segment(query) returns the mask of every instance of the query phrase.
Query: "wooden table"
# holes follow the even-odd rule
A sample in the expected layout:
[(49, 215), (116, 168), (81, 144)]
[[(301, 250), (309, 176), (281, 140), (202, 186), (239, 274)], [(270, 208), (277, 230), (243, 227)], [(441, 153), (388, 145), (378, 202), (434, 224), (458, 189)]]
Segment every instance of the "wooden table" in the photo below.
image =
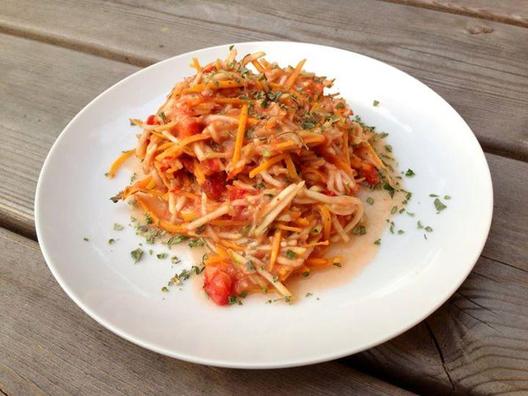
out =
[[(176, 2), (121, 0), (81, 2), (73, 0), (3, 0), (0, 9), (0, 130), (2, 145), (0, 156), (0, 316), (0, 394), (175, 394), (230, 394), (248, 392), (296, 394), (403, 394), (408, 391), (431, 394), (466, 393), (479, 394), (528, 392), (528, 0), (424, 0), (300, 2), (287, 6), (287, 2), (266, 0), (234, 1), (228, 6), (219, 2)], [(396, 339), (349, 358), (303, 368), (261, 371), (228, 370), (189, 364), (152, 353), (119, 338), (95, 323), (67, 298), (46, 267), (36, 241), (33, 212), (33, 198), (39, 171), (47, 152), (66, 123), (97, 94), (119, 80), (145, 66), (180, 53), (212, 45), (249, 40), (289, 40), (313, 42), (349, 49), (383, 60), (415, 76), (446, 98), (470, 124), (486, 153), (493, 177), (495, 196), (495, 214), (489, 239), (472, 273), (453, 297), (429, 318)]]

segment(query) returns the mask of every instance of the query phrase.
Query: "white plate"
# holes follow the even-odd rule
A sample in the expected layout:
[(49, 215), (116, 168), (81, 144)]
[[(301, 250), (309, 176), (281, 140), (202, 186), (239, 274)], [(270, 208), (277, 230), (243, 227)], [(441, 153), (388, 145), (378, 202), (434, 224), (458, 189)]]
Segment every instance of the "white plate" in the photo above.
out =
[[(390, 339), (416, 324), (435, 310), (455, 291), (470, 272), (484, 245), (492, 218), (492, 186), (489, 170), (482, 151), (470, 128), (451, 106), (425, 85), (395, 68), (374, 59), (348, 51), (312, 44), (285, 42), (255, 42), (235, 44), (240, 54), (264, 49), (268, 59), (287, 65), (308, 57), (306, 69), (336, 79), (336, 86), (363, 120), (390, 134), (388, 138), (402, 169), (412, 168), (417, 176), (406, 179), (406, 186), (414, 195), (408, 210), (417, 213), (415, 219), (403, 214), (395, 218), (396, 226), (407, 231), (402, 235), (392, 235), (386, 230), (379, 253), (362, 271), (340, 286), (321, 290), (310, 298), (302, 298), (295, 304), (265, 304), (261, 298), (248, 298), (244, 305), (225, 308), (217, 307), (200, 294), (197, 278), (178, 290), (163, 294), (160, 289), (175, 271), (168, 262), (149, 257), (137, 264), (132, 263), (129, 252), (141, 242), (130, 227), (119, 233), (111, 230), (114, 222), (128, 224), (130, 214), (126, 204), (112, 204), (109, 198), (127, 184), (130, 175), (123, 171), (111, 182), (103, 175), (119, 151), (134, 146), (137, 130), (129, 126), (128, 117), (145, 117), (156, 109), (175, 82), (193, 72), (188, 66), (193, 56), (205, 63), (226, 56), (228, 45), (205, 49), (177, 56), (141, 70), (110, 88), (87, 105), (65, 128), (48, 155), (38, 182), (35, 205), (36, 228), (42, 251), (51, 271), (68, 295), (89, 315), (111, 331), (141, 346), (172, 357), (209, 365), (244, 368), (266, 368), (296, 366), (324, 361), (355, 353)], [(429, 193), (452, 195), (447, 209), (436, 215)], [(190, 267), (196, 259), (190, 249), (181, 247), (182, 267)], [(426, 241), (416, 226), (417, 218), (434, 229)], [(119, 239), (113, 246), (107, 244), (110, 237)], [(381, 101), (379, 107), (372, 106), (373, 100)]]

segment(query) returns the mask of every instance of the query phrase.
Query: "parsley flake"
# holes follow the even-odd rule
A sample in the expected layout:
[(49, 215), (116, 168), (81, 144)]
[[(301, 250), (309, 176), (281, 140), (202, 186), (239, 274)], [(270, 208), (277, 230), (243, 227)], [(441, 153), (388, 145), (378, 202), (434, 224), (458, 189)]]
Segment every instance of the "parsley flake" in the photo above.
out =
[(366, 201), (369, 205), (373, 205), (375, 201), (374, 200), (372, 197), (368, 197), (366, 200)]
[(287, 258), (291, 259), (295, 259), (297, 256), (297, 254), (291, 250), (288, 249), (286, 252), (286, 254)]
[(373, 102), (373, 106), (375, 107), (379, 106), (380, 102), (378, 100), (374, 100)]
[(137, 248), (137, 249), (131, 251), (130, 254), (134, 261), (134, 263), (138, 263), (142, 258), (144, 253), (142, 249), (141, 248)]
[(168, 256), (168, 254), (166, 253), (160, 253), (156, 255), (157, 258), (161, 260), (162, 259), (166, 259)]
[(122, 231), (124, 228), (124, 226), (120, 224), (116, 223), (114, 223), (113, 228), (116, 231)]
[(415, 172), (411, 169), (410, 168), (405, 172), (405, 176), (410, 177), (411, 177), (415, 176)]
[(188, 246), (192, 248), (204, 246), (205, 245), (205, 241), (202, 239), (192, 239), (188, 244)]
[(434, 201), (434, 205), (437, 211), (437, 213), (439, 213), (443, 210), (447, 208), (448, 207), (439, 200), (441, 199), (436, 198)]

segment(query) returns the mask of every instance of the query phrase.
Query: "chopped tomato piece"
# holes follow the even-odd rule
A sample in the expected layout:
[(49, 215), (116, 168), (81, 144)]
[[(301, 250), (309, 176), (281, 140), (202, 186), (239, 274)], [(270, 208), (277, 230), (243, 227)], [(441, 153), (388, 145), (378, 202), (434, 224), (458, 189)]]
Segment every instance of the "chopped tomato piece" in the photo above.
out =
[(363, 164), (363, 165), (359, 171), (360, 175), (364, 177), (366, 181), (369, 185), (377, 185), (380, 181), (379, 175), (377, 170), (373, 165), (369, 164)]
[(225, 183), (226, 181), (226, 176), (225, 172), (219, 172), (211, 175), (207, 177), (202, 187), (202, 188), (209, 198), (215, 200), (219, 200), (226, 189)]
[(201, 162), (202, 167), (206, 175), (212, 174), (220, 171), (221, 169), (221, 162), (218, 158), (214, 158), (212, 159), (208, 159)]
[(226, 305), (228, 302), (229, 296), (232, 295), (233, 289), (233, 279), (228, 273), (217, 267), (211, 266), (207, 266), (205, 270), (204, 281), (204, 290), (213, 301), (218, 305)]
[(158, 121), (156, 116), (154, 115), (149, 115), (146, 121), (147, 125), (159, 125), (159, 121)]
[(189, 117), (190, 118), (185, 118), (180, 121), (177, 126), (176, 129), (178, 133), (178, 137), (181, 139), (196, 134), (201, 133), (205, 126), (199, 121), (193, 118)]
[(248, 192), (249, 191), (236, 187), (232, 186), (228, 186), (228, 197), (231, 201), (234, 200), (243, 198)]

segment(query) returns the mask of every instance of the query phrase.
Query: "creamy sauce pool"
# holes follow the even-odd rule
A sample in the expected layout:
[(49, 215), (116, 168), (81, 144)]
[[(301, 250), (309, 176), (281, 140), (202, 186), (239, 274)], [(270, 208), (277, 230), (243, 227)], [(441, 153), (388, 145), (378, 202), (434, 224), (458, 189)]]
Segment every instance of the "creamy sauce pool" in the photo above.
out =
[[(328, 288), (340, 286), (347, 283), (369, 263), (373, 260), (380, 247), (373, 242), (380, 239), (388, 224), (386, 220), (392, 218), (391, 211), (394, 206), (400, 207), (403, 200), (403, 193), (396, 193), (392, 199), (386, 190), (373, 190), (365, 189), (358, 195), (363, 203), (365, 212), (363, 223), (368, 231), (365, 235), (351, 235), (351, 239), (348, 243), (342, 242), (332, 244), (325, 256), (343, 256), (342, 267), (332, 266), (324, 269), (312, 271), (308, 278), (297, 276), (288, 281), (286, 286), (296, 297), (300, 298), (309, 292), (313, 293)], [(373, 205), (368, 204), (365, 200), (370, 196), (374, 201)]]

